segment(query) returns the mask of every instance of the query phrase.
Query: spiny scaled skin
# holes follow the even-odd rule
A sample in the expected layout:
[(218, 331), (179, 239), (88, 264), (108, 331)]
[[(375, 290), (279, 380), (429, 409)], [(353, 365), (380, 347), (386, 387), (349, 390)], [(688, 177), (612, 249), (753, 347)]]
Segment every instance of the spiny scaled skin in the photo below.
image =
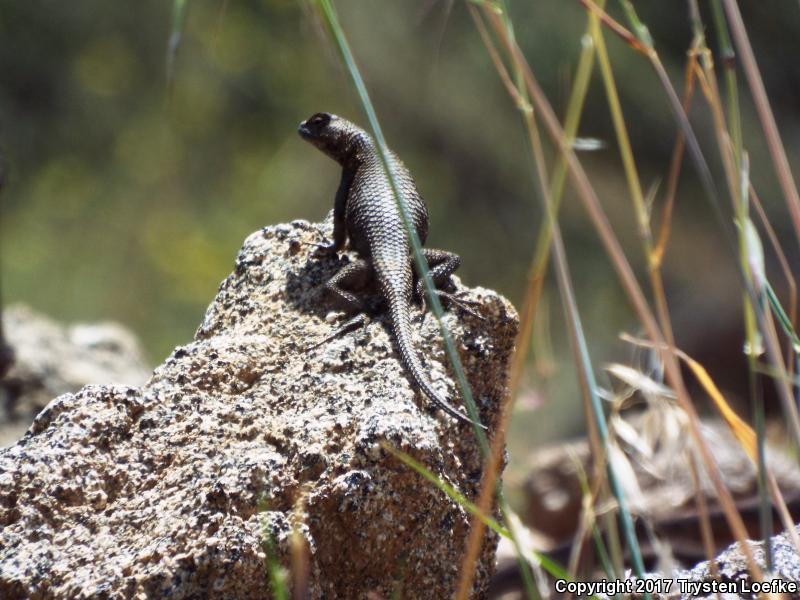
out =
[[(416, 384), (430, 399), (455, 418), (472, 424), (470, 419), (452, 406), (434, 390), (424, 371), (411, 337), (410, 305), (413, 291), (413, 271), (410, 245), (400, 212), (373, 140), (367, 133), (349, 121), (327, 113), (317, 113), (299, 125), (299, 135), (342, 165), (342, 178), (335, 198), (333, 243), (325, 248), (329, 252), (342, 251), (348, 239), (361, 258), (345, 267), (328, 282), (327, 289), (352, 311), (361, 311), (362, 302), (345, 288), (350, 284), (374, 276), (389, 310), (390, 320), (402, 362)], [(428, 229), (427, 209), (408, 170), (394, 153), (390, 153), (396, 178), (421, 243), (426, 241)], [(459, 256), (441, 250), (423, 249), (435, 286), (444, 283), (459, 264)], [(418, 282), (417, 293), (422, 292), (421, 282)]]

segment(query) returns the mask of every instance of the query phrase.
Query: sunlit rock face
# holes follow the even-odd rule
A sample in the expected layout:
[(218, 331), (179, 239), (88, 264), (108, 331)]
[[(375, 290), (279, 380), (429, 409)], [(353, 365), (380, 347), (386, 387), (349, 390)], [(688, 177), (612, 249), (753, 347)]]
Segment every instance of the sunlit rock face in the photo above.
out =
[(12, 359), (7, 372), (0, 374), (0, 447), (15, 443), (28, 428), (36, 415), (55, 397), (65, 393), (73, 393), (90, 383), (111, 383), (139, 386), (147, 380), (151, 372), (147, 366), (139, 343), (134, 334), (120, 324), (109, 322), (64, 325), (24, 305), (16, 304), (5, 309), (2, 314), (3, 332), (11, 352)]
[[(192, 342), (175, 350), (142, 387), (92, 385), (52, 400), (18, 443), (0, 452), (0, 596), (4, 598), (271, 598), (266, 564), (273, 559), (291, 572), (287, 585), (305, 585), (310, 598), (388, 598), (398, 592), (405, 598), (450, 598), (455, 589), (471, 520), (463, 510), (382, 447), (384, 443), (404, 451), (471, 499), (477, 495), (482, 463), (472, 428), (440, 412), (412, 388), (398, 358), (386, 320), (379, 311), (365, 330), (347, 334), (316, 347), (341, 321), (320, 288), (348, 257), (317, 257), (312, 246), (329, 233), (328, 226), (299, 222), (265, 229), (250, 236), (239, 253), (234, 271), (222, 284)], [(465, 288), (455, 279), (456, 292), (473, 301), (483, 320), (453, 307), (445, 317), (465, 367), (483, 421), (493, 433), (505, 391), (506, 371), (517, 327), (516, 313), (507, 301), (489, 290)], [(433, 315), (415, 312), (415, 340), (434, 386), (460, 404)], [(483, 598), (493, 566), (496, 537), (485, 534), (472, 596)], [(292, 554), (292, 538), (303, 541)]]

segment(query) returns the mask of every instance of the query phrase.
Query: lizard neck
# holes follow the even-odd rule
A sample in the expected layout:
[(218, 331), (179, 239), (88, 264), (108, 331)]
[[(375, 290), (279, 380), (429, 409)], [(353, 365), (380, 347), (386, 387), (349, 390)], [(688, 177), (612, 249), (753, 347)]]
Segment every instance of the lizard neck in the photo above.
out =
[(358, 130), (349, 134), (345, 142), (343, 149), (339, 157), (335, 157), (345, 170), (354, 170), (363, 163), (376, 152), (372, 138), (367, 133), (362, 130)]

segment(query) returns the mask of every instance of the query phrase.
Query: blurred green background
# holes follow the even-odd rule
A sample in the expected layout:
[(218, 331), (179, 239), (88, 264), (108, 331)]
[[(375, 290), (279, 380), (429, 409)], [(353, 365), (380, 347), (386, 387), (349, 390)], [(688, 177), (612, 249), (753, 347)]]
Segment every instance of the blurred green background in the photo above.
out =
[[(21, 301), (64, 321), (118, 320), (130, 326), (142, 339), (153, 365), (191, 338), (220, 281), (229, 273), (242, 239), (259, 227), (300, 218), (320, 221), (331, 207), (339, 175), (337, 166), (296, 136), (297, 122), (322, 109), (365, 122), (346, 74), (309, 5), (291, 1), (190, 0), (171, 87), (167, 85), (166, 50), (171, 28), (172, 1), (141, 0), (133, 4), (101, 0), (0, 2), (0, 144), (8, 165), (7, 185), (2, 196), (2, 276), (5, 301)], [(540, 219), (525, 135), (518, 115), (500, 83), (463, 3), (425, 0), (388, 1), (340, 0), (336, 4), (391, 145), (413, 171), (432, 214), (430, 245), (454, 250), (464, 258), (459, 274), (467, 284), (495, 288), (519, 305)], [(744, 396), (746, 371), (741, 366), (741, 309), (733, 262), (689, 165), (682, 178), (665, 276), (679, 344), (707, 365), (726, 390)], [(620, 330), (636, 331), (636, 323), (604, 253), (576, 198), (568, 194), (563, 211), (563, 225), (579, 302), (596, 364), (630, 358), (630, 350), (616, 338)], [(797, 162), (800, 67), (795, 59), (800, 5), (782, 0), (742, 3), (742, 9), (793, 166)], [(519, 41), (557, 111), (563, 114), (587, 18), (577, 1), (510, 2)], [(555, 288), (547, 288), (552, 348), (539, 336), (516, 430), (545, 438), (582, 427), (580, 404)], [(643, 185), (650, 189), (666, 176), (675, 130), (663, 92), (644, 59), (607, 34)], [(604, 150), (580, 154), (631, 260), (640, 271), (643, 261), (602, 86), (595, 75), (580, 134), (606, 142)], [(682, 88), (683, 66), (691, 37), (686, 2), (635, 2), (678, 89)], [(745, 139), (752, 158), (752, 177), (795, 264), (799, 256), (746, 90), (742, 84)], [(719, 171), (708, 111), (701, 107), (691, 113), (715, 173)], [(547, 408), (535, 417), (525, 406), (542, 400)]]

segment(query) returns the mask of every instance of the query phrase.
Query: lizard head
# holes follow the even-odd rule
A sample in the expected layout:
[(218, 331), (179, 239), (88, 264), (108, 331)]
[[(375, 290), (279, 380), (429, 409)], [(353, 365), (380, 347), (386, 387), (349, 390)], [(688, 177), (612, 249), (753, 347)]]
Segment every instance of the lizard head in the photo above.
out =
[(337, 161), (341, 163), (348, 161), (356, 145), (354, 142), (366, 136), (365, 132), (346, 120), (334, 115), (322, 112), (313, 115), (301, 123), (298, 129), (300, 136), (311, 143), (323, 152)]

